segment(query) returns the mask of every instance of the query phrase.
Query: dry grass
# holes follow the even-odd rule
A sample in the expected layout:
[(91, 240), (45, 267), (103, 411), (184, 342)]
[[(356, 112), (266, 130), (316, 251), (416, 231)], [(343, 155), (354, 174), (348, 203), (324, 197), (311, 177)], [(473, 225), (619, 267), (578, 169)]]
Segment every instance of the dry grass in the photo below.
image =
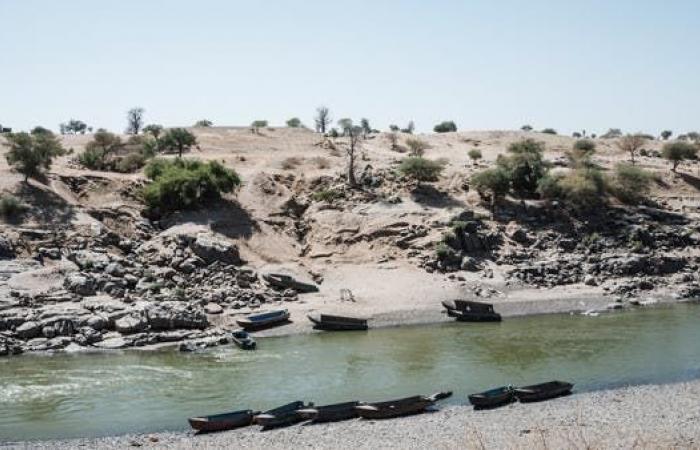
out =
[(295, 157), (290, 157), (283, 159), (281, 163), (281, 168), (284, 170), (292, 170), (296, 168), (303, 163), (303, 158)]

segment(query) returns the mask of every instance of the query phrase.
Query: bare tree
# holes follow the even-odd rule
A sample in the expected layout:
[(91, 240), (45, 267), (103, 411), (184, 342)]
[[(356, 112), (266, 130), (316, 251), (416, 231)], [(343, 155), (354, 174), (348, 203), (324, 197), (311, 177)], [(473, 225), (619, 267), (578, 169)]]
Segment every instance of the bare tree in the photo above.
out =
[(317, 113), (314, 119), (316, 126), (316, 131), (325, 134), (328, 126), (331, 122), (330, 112), (328, 108), (324, 106), (320, 106), (322, 107), (318, 107), (316, 111)]
[(126, 133), (136, 135), (140, 132), (143, 126), (144, 122), (143, 117), (145, 110), (141, 107), (136, 107), (131, 109), (127, 113), (127, 124)]
[(361, 144), (363, 133), (362, 127), (358, 126), (353, 126), (346, 130), (347, 135), (349, 138), (349, 145), (347, 149), (348, 161), (348, 169), (347, 178), (348, 184), (352, 187), (358, 186), (355, 176), (355, 160), (357, 153), (361, 148)]
[(635, 164), (635, 159), (636, 155), (639, 151), (644, 146), (646, 139), (642, 135), (638, 134), (632, 135), (627, 135), (621, 138), (617, 143), (618, 148), (623, 151), (630, 155), (630, 160), (633, 165)]

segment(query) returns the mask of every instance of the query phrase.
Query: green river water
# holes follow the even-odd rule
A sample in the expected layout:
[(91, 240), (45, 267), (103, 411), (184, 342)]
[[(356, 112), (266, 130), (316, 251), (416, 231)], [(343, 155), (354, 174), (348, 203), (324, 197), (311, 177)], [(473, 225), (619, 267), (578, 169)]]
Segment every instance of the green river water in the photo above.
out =
[(513, 318), (498, 324), (451, 323), (442, 325), (404, 327), (345, 333), (316, 333), (308, 335), (259, 339), (257, 352), (246, 352), (233, 347), (222, 347), (195, 354), (182, 354), (172, 350), (18, 356), (0, 359), (0, 442), (186, 429), (186, 417), (243, 408), (263, 409), (298, 399), (320, 404), (349, 400), (379, 400), (450, 389), (456, 393), (451, 403), (467, 403), (466, 394), (503, 384), (528, 384), (557, 378), (576, 383), (575, 392), (633, 384), (658, 383), (700, 378), (700, 306), (680, 305), (649, 310), (607, 314), (596, 317), (562, 315)]

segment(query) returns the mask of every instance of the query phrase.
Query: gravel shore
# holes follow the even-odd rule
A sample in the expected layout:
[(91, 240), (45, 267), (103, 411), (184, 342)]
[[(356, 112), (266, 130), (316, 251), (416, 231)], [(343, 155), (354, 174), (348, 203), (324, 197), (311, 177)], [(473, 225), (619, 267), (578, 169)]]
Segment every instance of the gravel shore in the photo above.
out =
[(5, 444), (0, 447), (18, 449), (39, 448), (64, 449), (85, 448), (112, 449), (136, 446), (147, 448), (207, 449), (212, 448), (279, 449), (299, 448), (322, 449), (359, 448), (365, 449), (390, 448), (414, 449), (425, 448), (544, 448), (700, 448), (700, 380), (675, 384), (639, 386), (580, 394), (536, 404), (514, 404), (490, 411), (474, 411), (468, 406), (453, 406), (427, 414), (385, 421), (356, 420), (324, 425), (298, 425), (283, 429), (261, 432), (255, 427), (215, 434), (196, 436), (183, 432), (158, 433), (87, 439)]

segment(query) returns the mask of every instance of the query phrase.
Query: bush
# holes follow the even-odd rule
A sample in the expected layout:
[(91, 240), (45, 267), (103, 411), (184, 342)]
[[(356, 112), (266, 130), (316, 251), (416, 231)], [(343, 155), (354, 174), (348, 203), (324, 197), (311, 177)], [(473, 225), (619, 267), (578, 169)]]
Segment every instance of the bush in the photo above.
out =
[(611, 188), (612, 194), (621, 201), (630, 204), (638, 204), (648, 195), (653, 177), (651, 173), (630, 164), (620, 163), (615, 168), (615, 172)]
[(468, 152), (468, 154), (469, 158), (474, 162), (482, 158), (482, 154), (480, 150), (476, 149), (473, 149)]
[(190, 150), (193, 146), (197, 145), (197, 141), (195, 135), (183, 128), (174, 128), (166, 131), (165, 133), (159, 142), (159, 149), (168, 152), (177, 152), (180, 159), (183, 153)]
[(203, 119), (205, 120), (200, 120), (195, 123), (194, 126), (194, 127), (201, 128), (206, 128), (211, 127), (213, 126), (213, 122), (209, 120)]
[(134, 153), (130, 153), (117, 160), (115, 167), (115, 171), (123, 173), (132, 173), (137, 171), (145, 165), (147, 158), (143, 153), (135, 152)]
[(289, 157), (282, 160), (281, 164), (281, 168), (284, 170), (291, 170), (295, 168), (300, 165), (302, 162), (301, 158), (296, 157)]
[(287, 127), (292, 128), (300, 128), (302, 125), (302, 123), (300, 119), (296, 117), (295, 117), (286, 121), (286, 123)]
[(501, 166), (490, 169), (484, 170), (473, 175), (471, 179), (472, 184), (482, 198), (490, 197), (492, 205), (500, 198), (504, 196), (509, 192), (511, 183), (509, 172)]
[(602, 173), (599, 169), (589, 167), (585, 168), (580, 168), (561, 178), (558, 183), (561, 189), (561, 195), (566, 202), (574, 208), (587, 210), (598, 206), (605, 201), (605, 181)]
[(166, 212), (197, 207), (206, 201), (219, 198), (222, 193), (232, 192), (240, 184), (241, 180), (235, 171), (226, 168), (216, 161), (204, 162), (197, 160), (185, 160), (179, 159), (171, 160), (157, 159), (148, 164), (146, 171), (146, 175), (153, 180), (143, 191), (143, 198), (150, 209)]
[(552, 128), (546, 128), (541, 131), (541, 132), (545, 134), (557, 135), (558, 134), (556, 130)]
[(457, 127), (455, 123), (452, 121), (444, 121), (434, 126), (434, 132), (438, 133), (455, 132), (457, 131)]
[(430, 148), (430, 145), (426, 142), (420, 139), (416, 138), (409, 138), (406, 140), (406, 144), (409, 149), (410, 156), (420, 157), (424, 155), (425, 151)]
[(533, 127), (530, 125), (523, 125), (521, 128), (522, 131), (529, 132), (533, 130)]
[(509, 156), (500, 155), (497, 160), (497, 165), (505, 170), (509, 177), (512, 189), (520, 195), (525, 195), (532, 194), (536, 192), (539, 180), (548, 172), (548, 164), (543, 160), (544, 144), (531, 139), (526, 139), (512, 144), (508, 148)]
[(313, 193), (312, 195), (312, 199), (319, 202), (333, 203), (334, 201), (344, 197), (343, 192), (333, 189), (324, 189)]
[(30, 177), (35, 178), (43, 176), (44, 171), (50, 169), (53, 159), (57, 156), (65, 154), (65, 151), (58, 139), (50, 131), (40, 127), (37, 127), (30, 133), (23, 132), (19, 133), (11, 133), (6, 135), (6, 146), (11, 147), (4, 157), (10, 166), (25, 177), (25, 183)]
[(444, 168), (444, 163), (438, 161), (434, 161), (418, 156), (412, 156), (403, 159), (399, 167), (399, 172), (420, 182), (435, 181), (437, 180)]
[(587, 139), (582, 139), (576, 141), (573, 146), (572, 150), (569, 151), (567, 155), (571, 162), (574, 167), (581, 165), (585, 165), (590, 164), (590, 159), (595, 152), (596, 148), (596, 145), (594, 141)]
[(696, 146), (686, 142), (675, 142), (671, 143), (665, 144), (662, 150), (662, 156), (672, 162), (672, 171), (676, 172), (678, 166), (682, 161), (696, 159), (698, 150)]
[(12, 195), (8, 194), (0, 195), (0, 215), (7, 220), (11, 219), (15, 219), (19, 215), (26, 211), (27, 207), (18, 199)]
[(618, 138), (623, 136), (623, 134), (621, 130), (617, 128), (612, 128), (602, 135), (601, 136), (602, 139), (611, 139)]
[(548, 174), (539, 180), (537, 190), (541, 197), (545, 199), (562, 199), (564, 196), (564, 191), (561, 185), (562, 175), (554, 174)]
[(94, 135), (92, 140), (86, 144), (84, 152), (78, 156), (78, 162), (85, 167), (92, 170), (108, 170), (109, 162), (108, 158), (123, 146), (120, 137), (103, 129), (99, 129)]

